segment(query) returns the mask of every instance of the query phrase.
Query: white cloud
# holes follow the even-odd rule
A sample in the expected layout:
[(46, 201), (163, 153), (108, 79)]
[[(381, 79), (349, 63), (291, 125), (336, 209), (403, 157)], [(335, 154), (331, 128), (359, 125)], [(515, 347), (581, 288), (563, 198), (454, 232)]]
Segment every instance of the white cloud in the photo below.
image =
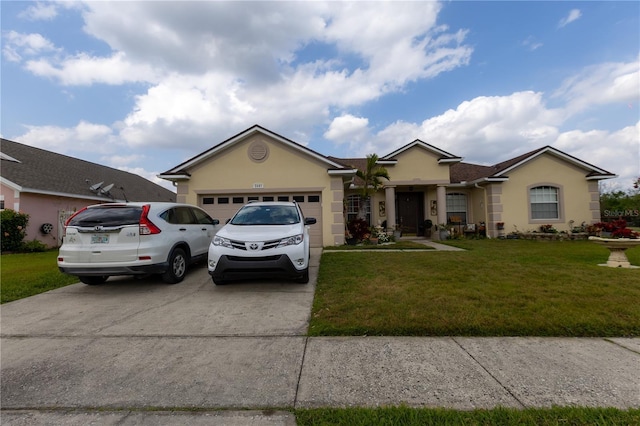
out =
[(553, 93), (552, 97), (562, 99), (567, 105), (567, 109), (572, 115), (595, 105), (599, 105), (615, 103), (621, 103), (625, 104), (638, 101), (640, 97), (640, 58), (628, 63), (605, 63), (587, 67), (576, 75), (564, 81), (560, 88)]
[(558, 25), (559, 29), (575, 21), (581, 17), (582, 15), (581, 11), (578, 9), (572, 9), (567, 16), (559, 21)]
[(45, 53), (59, 51), (55, 48), (54, 44), (41, 35), (36, 33), (28, 34), (19, 33), (15, 31), (10, 31), (4, 34), (5, 43), (3, 43), (3, 52), (4, 56), (8, 61), (15, 62), (20, 62), (23, 56), (33, 56)]
[(99, 83), (114, 85), (120, 85), (125, 83), (158, 81), (158, 77), (154, 69), (145, 64), (136, 65), (128, 61), (124, 52), (119, 52), (109, 57), (92, 57), (84, 53), (59, 61), (48, 58), (27, 61), (25, 67), (35, 75), (54, 78), (64, 85), (88, 85)]
[(584, 131), (574, 130), (560, 134), (553, 145), (557, 148), (617, 175), (621, 177), (618, 180), (621, 185), (620, 189), (628, 189), (634, 177), (638, 177), (640, 173), (640, 121), (635, 124), (614, 132), (599, 130)]
[(535, 38), (532, 36), (530, 36), (522, 42), (523, 47), (524, 46), (528, 49), (532, 51), (536, 50), (544, 45), (540, 42), (537, 42)]
[(119, 170), (125, 171), (142, 177), (171, 191), (176, 192), (176, 187), (169, 181), (156, 177), (162, 172), (154, 171), (149, 171), (144, 168), (140, 167), (115, 167)]
[[(193, 2), (187, 9), (174, 2), (148, 3), (142, 2), (90, 2), (84, 15), (88, 32), (109, 44), (117, 52), (110, 59), (78, 56), (55, 66), (47, 61), (29, 63), (33, 72), (57, 77), (65, 84), (88, 84), (95, 82), (149, 81), (154, 85), (136, 97), (136, 106), (122, 122), (121, 137), (135, 146), (171, 146), (178, 137), (197, 149), (255, 123), (257, 116), (262, 125), (290, 134), (305, 134), (319, 122), (329, 117), (333, 108), (343, 109), (364, 104), (387, 93), (402, 90), (409, 81), (430, 78), (468, 63), (472, 49), (464, 44), (466, 31), (449, 32), (447, 27), (434, 25), (440, 6), (436, 3), (348, 3), (292, 2), (244, 3)], [(307, 59), (305, 50), (311, 42), (339, 52), (337, 57)], [(132, 64), (153, 64), (155, 72)], [(394, 20), (377, 18), (393, 13)]]
[(112, 129), (108, 126), (81, 121), (74, 127), (67, 128), (56, 126), (26, 126), (28, 130), (25, 134), (17, 138), (16, 141), (32, 146), (60, 153), (81, 152), (113, 152), (116, 148)]
[(36, 2), (35, 5), (32, 5), (19, 14), (19, 17), (29, 20), (35, 21), (44, 20), (51, 20), (55, 18), (58, 14), (58, 10), (56, 4), (50, 3)]
[(325, 138), (339, 144), (346, 143), (355, 144), (359, 144), (369, 137), (369, 133), (367, 128), (369, 120), (361, 117), (356, 117), (350, 114), (346, 114), (342, 116), (334, 118), (331, 123), (328, 130), (324, 134)]

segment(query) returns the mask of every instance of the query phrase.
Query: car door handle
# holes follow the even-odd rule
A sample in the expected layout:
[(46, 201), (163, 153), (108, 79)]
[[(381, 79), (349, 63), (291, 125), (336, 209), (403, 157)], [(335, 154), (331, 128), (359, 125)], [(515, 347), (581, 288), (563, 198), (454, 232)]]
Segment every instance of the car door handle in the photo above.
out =
[(207, 230), (207, 228), (201, 228), (201, 230), (206, 232)]
[(180, 231), (185, 231), (188, 229), (184, 228), (179, 228)]

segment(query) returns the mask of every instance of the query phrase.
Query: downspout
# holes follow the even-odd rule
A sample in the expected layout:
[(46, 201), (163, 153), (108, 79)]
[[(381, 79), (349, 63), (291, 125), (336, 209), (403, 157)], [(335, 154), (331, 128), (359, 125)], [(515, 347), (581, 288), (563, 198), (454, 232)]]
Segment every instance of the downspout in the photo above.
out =
[(477, 188), (482, 190), (484, 195), (483, 197), (484, 201), (485, 224), (485, 234), (487, 238), (491, 238), (491, 237), (488, 231), (488, 206), (487, 199), (486, 188), (478, 185), (478, 182), (473, 185)]

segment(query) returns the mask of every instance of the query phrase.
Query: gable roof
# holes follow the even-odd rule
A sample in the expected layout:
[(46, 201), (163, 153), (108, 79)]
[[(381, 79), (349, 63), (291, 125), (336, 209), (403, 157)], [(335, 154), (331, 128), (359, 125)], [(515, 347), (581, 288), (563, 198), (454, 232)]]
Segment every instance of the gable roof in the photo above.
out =
[(546, 146), (496, 164), (492, 166), (484, 166), (465, 163), (454, 164), (450, 169), (450, 179), (451, 183), (455, 183), (489, 181), (503, 181), (508, 180), (508, 173), (528, 162), (545, 154), (553, 155), (577, 167), (584, 169), (586, 173), (585, 175), (587, 180), (594, 180), (614, 178), (616, 175), (605, 170), (590, 164), (550, 146)]
[(401, 153), (406, 151), (416, 146), (422, 147), (424, 149), (433, 153), (439, 157), (438, 163), (455, 163), (460, 162), (462, 158), (449, 153), (445, 151), (435, 147), (418, 139), (400, 148), (395, 151), (380, 158), (381, 162), (398, 161), (394, 158)]
[(246, 138), (258, 133), (262, 134), (279, 142), (305, 155), (320, 161), (326, 165), (331, 174), (340, 174), (343, 172), (347, 174), (352, 174), (356, 171), (347, 169), (344, 165), (334, 160), (319, 153), (258, 125), (255, 125), (247, 129), (201, 153), (189, 159), (175, 167), (157, 176), (166, 180), (189, 179), (190, 175), (188, 169), (209, 159), (217, 154), (230, 148), (246, 139)]
[[(82, 198), (100, 201), (162, 201), (175, 202), (176, 197), (175, 193), (140, 176), (105, 166), (4, 139), (0, 139), (1, 162), (0, 175), (2, 183), (23, 192)], [(108, 194), (101, 193), (100, 189), (104, 189), (113, 184)], [(100, 188), (95, 187), (101, 182)]]

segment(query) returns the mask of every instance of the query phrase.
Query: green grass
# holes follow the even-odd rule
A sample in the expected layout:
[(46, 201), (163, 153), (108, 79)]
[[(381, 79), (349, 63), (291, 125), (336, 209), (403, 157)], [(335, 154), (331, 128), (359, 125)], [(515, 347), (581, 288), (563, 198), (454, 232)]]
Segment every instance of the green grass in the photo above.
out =
[[(323, 253), (309, 330), (310, 335), (510, 336), (640, 336), (640, 270), (601, 267), (608, 257), (608, 249), (586, 241), (545, 242), (517, 240), (459, 240), (450, 243), (467, 250), (462, 252), (355, 252)], [(626, 251), (631, 264), (640, 265), (640, 248)]]
[(621, 410), (612, 408), (572, 408), (528, 409), (522, 410), (501, 408), (489, 410), (457, 411), (446, 409), (416, 409), (404, 407), (390, 407), (386, 408), (313, 409), (295, 410), (297, 426), (337, 426), (341, 425), (350, 426), (393, 425), (404, 426), (451, 425), (471, 426), (478, 425), (488, 426), (499, 425), (547, 426), (572, 425), (640, 425), (640, 409)]
[(78, 282), (77, 277), (59, 273), (56, 261), (58, 250), (39, 253), (11, 254), (1, 254), (0, 259), (0, 303), (6, 303)]
[(417, 250), (415, 249), (424, 250), (432, 250), (433, 248), (420, 243), (418, 243), (411, 241), (398, 241), (398, 242), (378, 244), (366, 244), (350, 245), (328, 246), (323, 249), (327, 250), (350, 251), (357, 250)]

